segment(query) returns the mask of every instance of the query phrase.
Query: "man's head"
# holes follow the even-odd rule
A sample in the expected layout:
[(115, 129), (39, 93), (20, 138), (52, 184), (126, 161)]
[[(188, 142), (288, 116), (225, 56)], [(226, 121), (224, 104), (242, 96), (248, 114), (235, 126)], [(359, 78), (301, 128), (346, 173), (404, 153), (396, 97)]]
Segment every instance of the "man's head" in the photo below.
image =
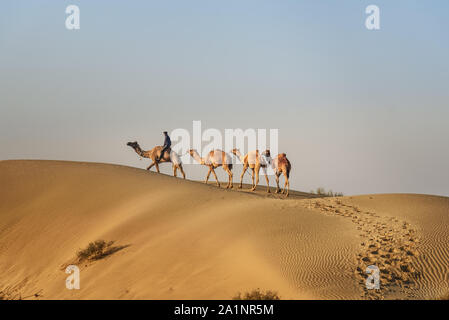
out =
[(163, 132), (164, 135), (168, 135), (168, 132), (166, 131)]

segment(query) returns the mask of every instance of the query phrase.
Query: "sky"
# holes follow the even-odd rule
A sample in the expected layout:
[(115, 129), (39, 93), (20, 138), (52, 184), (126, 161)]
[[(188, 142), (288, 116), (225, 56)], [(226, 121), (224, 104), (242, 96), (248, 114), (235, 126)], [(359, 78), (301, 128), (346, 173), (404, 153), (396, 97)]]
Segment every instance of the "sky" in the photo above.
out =
[[(258, 128), (279, 130), (279, 151), (286, 153), (293, 166), (290, 181), (291, 188), (306, 191), (322, 187), (347, 194), (390, 193), (423, 193), (449, 196), (449, 2), (445, 0), (420, 1), (408, 0), (385, 1), (381, 0), (302, 1), (298, 0), (156, 1), (38, 1), (4, 0), (0, 2), (0, 159), (46, 159), (103, 162), (145, 168), (149, 161), (141, 160), (125, 143), (136, 139), (145, 150), (164, 143), (161, 131), (182, 128), (192, 131), (192, 121), (201, 121), (203, 129)], [(72, 3), (80, 7), (80, 30), (67, 30), (65, 8)], [(380, 8), (380, 30), (367, 30), (365, 8), (372, 3)], [(187, 165), (186, 172), (189, 179), (204, 179), (207, 169), (198, 165)], [(161, 164), (163, 173), (171, 174), (171, 165)], [(234, 169), (234, 180), (238, 182), (241, 166)], [(220, 168), (217, 173), (223, 181), (227, 177)]]

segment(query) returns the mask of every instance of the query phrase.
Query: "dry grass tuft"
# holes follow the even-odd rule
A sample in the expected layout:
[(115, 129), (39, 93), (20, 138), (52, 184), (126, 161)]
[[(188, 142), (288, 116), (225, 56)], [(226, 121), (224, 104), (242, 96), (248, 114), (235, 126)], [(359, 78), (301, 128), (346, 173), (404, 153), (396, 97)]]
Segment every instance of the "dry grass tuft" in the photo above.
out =
[(280, 300), (280, 297), (276, 291), (266, 290), (268, 291), (263, 291), (258, 288), (257, 289), (247, 292), (243, 294), (239, 292), (239, 293), (231, 299), (235, 300)]
[(310, 192), (311, 194), (315, 194), (322, 197), (340, 197), (344, 195), (342, 192), (335, 192), (335, 193), (331, 190), (326, 191), (325, 188), (320, 187), (315, 190), (317, 191), (311, 190)]
[(107, 242), (103, 240), (96, 240), (95, 242), (91, 242), (86, 248), (79, 251), (77, 253), (78, 262), (98, 260), (110, 255), (128, 246), (112, 246), (114, 241)]

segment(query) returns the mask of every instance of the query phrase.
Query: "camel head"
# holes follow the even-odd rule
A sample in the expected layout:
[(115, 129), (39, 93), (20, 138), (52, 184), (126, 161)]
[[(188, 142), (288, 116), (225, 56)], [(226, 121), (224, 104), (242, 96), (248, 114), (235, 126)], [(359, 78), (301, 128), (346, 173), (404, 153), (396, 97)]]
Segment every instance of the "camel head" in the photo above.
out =
[(135, 142), (128, 142), (127, 145), (128, 146), (132, 147), (134, 149), (139, 147), (139, 143), (138, 145), (137, 141), (133, 141)]
[(270, 150), (268, 149), (264, 151), (261, 154), (265, 160), (268, 165), (270, 165), (272, 161), (271, 156)]
[(235, 148), (231, 150), (231, 153), (235, 154), (233, 155), (238, 155), (240, 153), (239, 149)]
[(192, 157), (196, 160), (201, 164), (204, 164), (204, 159), (198, 154), (197, 150), (193, 149), (191, 149), (188, 151), (191, 157)]
[(262, 151), (262, 155), (264, 155), (266, 157), (271, 157), (270, 150), (269, 149), (265, 150), (263, 153)]
[(197, 155), (197, 151), (195, 149), (191, 149), (188, 151), (190, 155), (191, 156), (193, 157), (196, 153)]

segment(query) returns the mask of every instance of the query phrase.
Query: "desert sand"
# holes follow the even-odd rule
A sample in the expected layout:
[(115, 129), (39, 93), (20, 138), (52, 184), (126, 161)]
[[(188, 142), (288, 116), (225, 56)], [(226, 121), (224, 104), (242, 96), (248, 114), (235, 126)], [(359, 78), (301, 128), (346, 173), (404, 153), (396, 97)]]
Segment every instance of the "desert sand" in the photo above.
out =
[[(294, 192), (286, 199), (280, 195), (266, 194), (263, 185), (254, 193), (244, 190), (217, 188), (213, 182), (208, 185), (120, 165), (55, 161), (0, 161), (0, 290), (15, 298), (34, 299), (230, 299), (238, 293), (257, 288), (275, 290), (284, 299), (435, 299), (449, 293), (449, 198), (426, 195), (394, 194), (316, 198), (308, 193)], [(76, 253), (91, 242), (100, 239), (111, 241), (121, 249), (101, 259), (80, 264), (81, 287), (78, 291), (65, 289), (65, 266), (76, 261)], [(379, 266), (381, 273), (381, 290), (365, 289), (365, 267), (372, 264)]]

